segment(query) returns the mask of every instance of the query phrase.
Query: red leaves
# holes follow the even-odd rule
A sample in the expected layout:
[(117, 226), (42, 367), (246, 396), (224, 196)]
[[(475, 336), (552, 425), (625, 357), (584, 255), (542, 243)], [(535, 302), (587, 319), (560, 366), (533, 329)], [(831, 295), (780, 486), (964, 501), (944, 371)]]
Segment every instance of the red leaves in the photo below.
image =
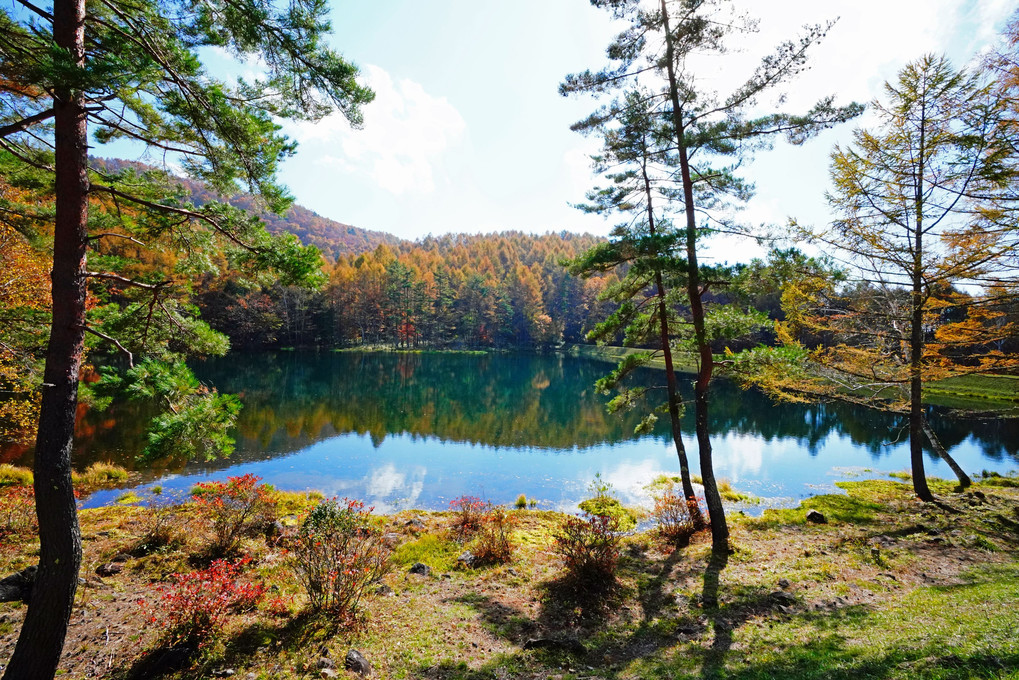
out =
[(254, 608), (264, 596), (266, 590), (263, 584), (240, 579), (243, 569), (251, 559), (245, 558), (234, 562), (215, 560), (206, 569), (174, 574), (170, 577), (173, 582), (171, 586), (156, 589), (160, 596), (160, 605), (157, 611), (150, 614), (148, 620), (165, 628), (164, 641), (171, 646), (186, 644), (196, 644), (200, 647), (211, 641), (221, 632), (229, 612)]
[(229, 477), (226, 482), (210, 482), (197, 484), (191, 493), (202, 514), (211, 520), (215, 534), (214, 548), (222, 554), (233, 549), (242, 535), (252, 530), (272, 523), (275, 519), (277, 501), (270, 486), (257, 483), (262, 479), (252, 473), (241, 476)]

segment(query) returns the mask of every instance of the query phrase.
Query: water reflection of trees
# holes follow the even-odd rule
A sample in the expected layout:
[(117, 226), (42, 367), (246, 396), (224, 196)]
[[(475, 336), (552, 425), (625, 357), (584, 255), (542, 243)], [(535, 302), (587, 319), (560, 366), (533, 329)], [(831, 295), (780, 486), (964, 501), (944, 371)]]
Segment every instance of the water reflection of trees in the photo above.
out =
[[(226, 391), (242, 391), (246, 406), (240, 422), (240, 436), (262, 450), (290, 450), (338, 433), (370, 434), (377, 444), (393, 433), (502, 447), (581, 448), (631, 439), (640, 414), (608, 415), (604, 407), (605, 398), (594, 393), (593, 382), (607, 371), (606, 364), (568, 357), (521, 354), (461, 355), (362, 353), (305, 355), (283, 354), (244, 358), (240, 361), (220, 360), (202, 368), (204, 377)], [(759, 392), (744, 392), (732, 383), (720, 382), (712, 400), (713, 432), (754, 435), (768, 441), (793, 439), (815, 456), (829, 436), (837, 433), (878, 458), (898, 439), (906, 421), (897, 416), (845, 403), (776, 405)], [(1019, 421), (958, 419), (934, 411), (929, 418), (946, 445), (953, 446), (972, 436), (991, 458), (1019, 458)], [(684, 415), (684, 432), (693, 433), (693, 410)], [(653, 436), (663, 440), (669, 436), (663, 420)], [(657, 376), (649, 370), (641, 377), (652, 385)], [(693, 396), (689, 379), (683, 382), (687, 397)]]
[[(229, 463), (289, 453), (342, 433), (368, 434), (376, 445), (393, 434), (502, 447), (577, 449), (629, 440), (642, 414), (612, 415), (605, 413), (605, 397), (595, 394), (592, 383), (609, 369), (607, 364), (564, 356), (361, 353), (282, 353), (274, 354), (239, 354), (197, 365), (196, 372), (205, 381), (240, 396), (245, 406), (238, 420), (238, 449)], [(766, 397), (722, 381), (714, 388), (711, 409), (715, 434), (751, 435), (767, 441), (792, 440), (815, 456), (832, 433), (846, 438), (878, 459), (886, 454), (906, 423), (896, 416), (848, 404), (774, 404)], [(147, 415), (135, 404), (121, 404), (104, 413), (86, 412), (79, 418), (75, 465), (112, 457), (132, 468), (134, 454), (142, 448)], [(1019, 420), (960, 420), (935, 411), (929, 418), (945, 445), (951, 447), (971, 436), (989, 458), (1019, 460)], [(684, 415), (684, 432), (693, 433), (693, 409)], [(669, 435), (663, 418), (653, 436), (664, 441)], [(649, 371), (638, 377), (652, 385), (659, 376)], [(684, 389), (690, 397), (690, 380), (681, 380)]]

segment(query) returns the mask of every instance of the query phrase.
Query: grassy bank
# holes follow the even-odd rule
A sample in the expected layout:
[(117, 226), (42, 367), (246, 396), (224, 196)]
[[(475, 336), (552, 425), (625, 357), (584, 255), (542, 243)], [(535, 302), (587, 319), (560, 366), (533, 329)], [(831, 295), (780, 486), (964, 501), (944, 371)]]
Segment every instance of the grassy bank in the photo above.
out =
[(969, 410), (984, 410), (1010, 413), (1019, 417), (1019, 376), (1001, 375), (969, 375), (955, 377), (925, 385), (924, 390), (925, 401), (936, 405)]
[[(969, 411), (991, 412), (1012, 417), (1019, 416), (1019, 376), (999, 375), (969, 375), (955, 377), (926, 384), (924, 388), (924, 401), (933, 405)], [(623, 357), (643, 350), (621, 347), (586, 345), (569, 345), (562, 351), (571, 356), (578, 356), (617, 364)], [(678, 354), (675, 359), (678, 372), (696, 373), (696, 364), (693, 356), (688, 354)], [(658, 357), (647, 365), (653, 368), (664, 369), (664, 361)]]
[[(514, 510), (513, 555), (508, 563), (469, 569), (456, 561), (466, 546), (456, 542), (454, 513), (407, 512), (378, 519), (393, 550), (390, 572), (364, 601), (355, 622), (312, 614), (280, 541), (260, 534), (245, 537), (233, 550), (233, 557), (246, 556), (245, 571), (265, 584), (270, 597), (254, 608), (230, 612), (214, 644), (175, 657), (160, 646), (160, 628), (149, 623), (172, 574), (207, 567), (212, 530), (192, 503), (160, 509), (133, 504), (83, 511), (84, 571), (59, 677), (304, 678), (343, 676), (343, 657), (354, 647), (370, 661), (376, 678), (554, 678), (561, 680), (588, 678), (1019, 678), (1019, 490), (992, 478), (963, 495), (937, 483), (940, 505), (917, 503), (906, 485), (887, 480), (843, 483), (845, 494), (813, 497), (796, 510), (766, 511), (760, 519), (732, 516), (733, 551), (724, 564), (710, 559), (709, 537), (697, 533), (686, 547), (670, 546), (653, 531), (624, 536), (614, 580), (585, 590), (566, 578), (551, 541), (565, 516), (536, 510)], [(5, 575), (34, 561), (39, 545), (29, 536), (6, 535), (0, 557)], [(25, 608), (22, 603), (0, 604), (0, 660), (9, 656)], [(320, 497), (281, 495), (283, 523), (294, 525)], [(151, 544), (154, 521), (168, 529), (169, 541)], [(805, 520), (808, 508), (824, 513), (826, 525)], [(426, 576), (408, 572), (418, 561), (432, 568)], [(718, 606), (705, 606), (705, 595), (717, 596)]]

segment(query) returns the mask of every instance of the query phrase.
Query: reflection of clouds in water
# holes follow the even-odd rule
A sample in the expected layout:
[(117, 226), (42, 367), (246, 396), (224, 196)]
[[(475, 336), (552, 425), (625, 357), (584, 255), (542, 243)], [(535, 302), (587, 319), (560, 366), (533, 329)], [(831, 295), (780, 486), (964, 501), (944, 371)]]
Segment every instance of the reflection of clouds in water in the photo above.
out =
[(762, 468), (765, 448), (765, 443), (761, 438), (751, 435), (729, 433), (720, 438), (715, 438), (712, 443), (713, 463), (718, 476), (724, 476), (734, 483), (739, 482), (743, 476), (756, 476)]
[(395, 465), (391, 463), (374, 470), (366, 477), (366, 487), (365, 492), (369, 504), (375, 507), (376, 512), (389, 513), (405, 508), (413, 507), (424, 488), (424, 480), (427, 470), (422, 466), (416, 466), (406, 471), (398, 471)]
[[(735, 483), (747, 478), (760, 478), (764, 464), (764, 457), (767, 456), (770, 468), (777, 461), (791, 456), (803, 458), (802, 447), (793, 439), (774, 439), (768, 442), (759, 436), (747, 434), (727, 433), (725, 436), (712, 438), (714, 467), (718, 477), (725, 477)], [(696, 451), (693, 451), (692, 464), (696, 458)]]
[[(646, 459), (637, 462), (629, 461), (622, 462), (613, 467), (602, 470), (602, 479), (612, 485), (609, 495), (614, 495), (625, 505), (629, 505), (650, 507), (652, 503), (650, 495), (646, 488), (654, 479), (664, 474), (678, 474), (678, 465), (676, 471), (668, 471), (663, 469), (656, 459)], [(579, 486), (583, 489), (583, 493), (578, 502), (592, 495), (589, 488), (594, 478), (594, 472), (587, 477), (581, 479)]]

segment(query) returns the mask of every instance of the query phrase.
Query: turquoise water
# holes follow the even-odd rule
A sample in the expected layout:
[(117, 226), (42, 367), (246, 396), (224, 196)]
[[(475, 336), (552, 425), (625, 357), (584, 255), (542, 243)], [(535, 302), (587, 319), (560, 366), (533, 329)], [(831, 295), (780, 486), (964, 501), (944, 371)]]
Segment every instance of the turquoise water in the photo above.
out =
[[(196, 365), (199, 378), (225, 392), (237, 393), (245, 404), (237, 426), (237, 450), (230, 458), (207, 464), (164, 461), (142, 470), (139, 491), (157, 482), (169, 493), (185, 493), (195, 482), (251, 472), (280, 488), (359, 498), (383, 513), (406, 508), (443, 509), (458, 495), (476, 495), (496, 503), (512, 503), (521, 493), (538, 500), (541, 508), (573, 510), (598, 473), (625, 503), (648, 504), (646, 485), (660, 474), (678, 475), (676, 455), (663, 417), (653, 433), (639, 437), (632, 432), (644, 413), (606, 414), (606, 397), (595, 392), (593, 382), (612, 367), (608, 363), (556, 355), (499, 354), (287, 353), (236, 355)], [(776, 404), (756, 392), (743, 392), (729, 382), (717, 381), (713, 389), (711, 412), (716, 475), (762, 500), (739, 508), (755, 514), (766, 507), (789, 506), (810, 495), (832, 491), (837, 480), (880, 476), (908, 468), (907, 434), (901, 418), (845, 404), (814, 405)], [(1004, 473), (1019, 469), (1019, 420), (956, 420), (933, 411), (930, 417), (944, 444), (968, 472), (991, 470)], [(95, 460), (112, 460), (134, 469), (134, 457), (143, 447), (145, 411), (126, 403), (103, 413), (85, 413), (80, 420), (74, 463), (80, 469)], [(693, 469), (697, 471), (692, 411), (682, 420)], [(96, 493), (86, 503), (93, 506), (113, 502), (123, 490)], [(929, 453), (928, 474), (951, 477), (946, 465)], [(649, 369), (636, 375), (637, 383), (654, 386), (664, 374)]]

